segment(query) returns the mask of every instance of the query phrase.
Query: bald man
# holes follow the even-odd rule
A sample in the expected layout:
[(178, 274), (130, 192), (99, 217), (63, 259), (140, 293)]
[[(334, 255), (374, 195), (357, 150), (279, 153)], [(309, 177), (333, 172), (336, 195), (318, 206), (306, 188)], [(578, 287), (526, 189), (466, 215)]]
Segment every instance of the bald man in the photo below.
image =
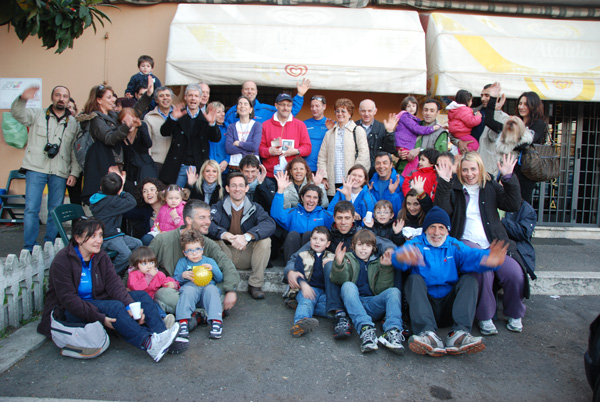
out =
[(362, 126), (366, 131), (370, 155), (370, 159), (371, 169), (369, 173), (370, 178), (374, 172), (375, 156), (380, 152), (387, 152), (393, 154), (395, 151), (395, 128), (391, 126), (387, 127), (381, 122), (374, 119), (377, 112), (376, 103), (369, 99), (364, 99), (359, 106), (359, 112), (361, 119), (356, 121), (356, 124)]

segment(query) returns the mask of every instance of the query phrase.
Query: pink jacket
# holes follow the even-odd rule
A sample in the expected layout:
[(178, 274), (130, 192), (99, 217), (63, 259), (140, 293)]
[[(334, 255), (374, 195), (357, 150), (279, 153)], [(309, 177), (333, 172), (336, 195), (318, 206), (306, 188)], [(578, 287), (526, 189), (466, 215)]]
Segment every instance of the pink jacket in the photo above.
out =
[(472, 109), (464, 105), (463, 105), (453, 109), (449, 109), (448, 113), (449, 123), (449, 130), (452, 135), (457, 138), (460, 138), (466, 135), (471, 135), (471, 129), (477, 126), (481, 123), (482, 117), (481, 115), (475, 115)]
[(155, 221), (155, 225), (158, 225), (159, 232), (166, 232), (171, 231), (176, 229), (184, 224), (183, 215), (183, 209), (186, 203), (184, 200), (179, 206), (175, 208), (179, 217), (174, 221), (170, 215), (171, 208), (170, 208), (165, 204), (161, 207)]
[(137, 269), (130, 272), (129, 273), (127, 284), (127, 288), (133, 291), (145, 291), (154, 299), (156, 293), (160, 288), (164, 287), (167, 283), (171, 282), (175, 283), (177, 290), (179, 287), (178, 282), (174, 279), (170, 277), (167, 277), (164, 273), (159, 271), (151, 280), (149, 284), (146, 279), (146, 275)]

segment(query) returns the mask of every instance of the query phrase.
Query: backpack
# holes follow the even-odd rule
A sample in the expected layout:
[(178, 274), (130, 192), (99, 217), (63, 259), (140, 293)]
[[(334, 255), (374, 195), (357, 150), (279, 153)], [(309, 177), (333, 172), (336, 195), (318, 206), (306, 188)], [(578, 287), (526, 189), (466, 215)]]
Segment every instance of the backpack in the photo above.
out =
[(103, 325), (98, 321), (86, 324), (72, 323), (67, 322), (60, 317), (60, 311), (56, 309), (51, 312), (51, 333), (53, 342), (61, 349), (62, 356), (80, 359), (92, 359), (102, 354), (109, 347), (110, 343), (109, 337)]

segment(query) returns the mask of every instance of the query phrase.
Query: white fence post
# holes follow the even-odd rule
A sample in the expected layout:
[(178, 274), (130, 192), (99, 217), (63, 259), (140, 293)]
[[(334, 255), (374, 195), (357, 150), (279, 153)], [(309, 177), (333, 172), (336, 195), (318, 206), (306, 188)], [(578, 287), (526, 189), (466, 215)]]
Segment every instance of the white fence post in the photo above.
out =
[(7, 326), (19, 327), (21, 321), (31, 318), (33, 311), (42, 311), (44, 300), (44, 282), (46, 274), (55, 255), (63, 246), (62, 241), (58, 238), (54, 245), (47, 241), (43, 249), (39, 246), (35, 246), (32, 253), (26, 250), (22, 250), (19, 258), (14, 254), (9, 254), (4, 262), (0, 261), (0, 299), (2, 303), (0, 307), (0, 330), (4, 330)]

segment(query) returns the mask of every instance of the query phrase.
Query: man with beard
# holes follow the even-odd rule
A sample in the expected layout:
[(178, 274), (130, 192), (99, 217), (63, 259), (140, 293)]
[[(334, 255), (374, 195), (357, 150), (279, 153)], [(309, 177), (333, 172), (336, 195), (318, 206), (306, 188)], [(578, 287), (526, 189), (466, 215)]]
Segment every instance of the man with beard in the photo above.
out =
[[(25, 90), (12, 104), (11, 113), (16, 120), (29, 128), (27, 145), (21, 169), (26, 171), (26, 187), (24, 221), (24, 248), (31, 251), (36, 243), (39, 231), (39, 216), (44, 188), (48, 185), (48, 212), (52, 210), (63, 203), (66, 186), (74, 186), (81, 170), (75, 156), (73, 144), (78, 130), (78, 124), (67, 108), (70, 97), (70, 91), (64, 86), (56, 86), (51, 93), (52, 105), (46, 109), (26, 108), (27, 101), (34, 98), (40, 87), (33, 86)], [(58, 232), (57, 228), (52, 219), (48, 219), (44, 241), (54, 242)]]
[[(501, 242), (495, 242), (486, 250), (471, 248), (448, 235), (450, 231), (450, 218), (444, 210), (436, 206), (427, 214), (423, 223), (423, 233), (393, 252), (392, 263), (397, 270), (411, 271), (404, 288), (405, 294), (408, 301), (412, 328), (414, 335), (409, 338), (409, 347), (413, 352), (437, 357), (449, 354), (477, 353), (485, 349), (482, 338), (472, 336), (471, 332), (477, 302), (478, 284), (475, 277), (465, 273), (480, 272), (497, 269), (504, 261), (508, 245)], [(443, 327), (449, 325), (452, 329), (444, 343), (437, 334), (438, 324)]]

